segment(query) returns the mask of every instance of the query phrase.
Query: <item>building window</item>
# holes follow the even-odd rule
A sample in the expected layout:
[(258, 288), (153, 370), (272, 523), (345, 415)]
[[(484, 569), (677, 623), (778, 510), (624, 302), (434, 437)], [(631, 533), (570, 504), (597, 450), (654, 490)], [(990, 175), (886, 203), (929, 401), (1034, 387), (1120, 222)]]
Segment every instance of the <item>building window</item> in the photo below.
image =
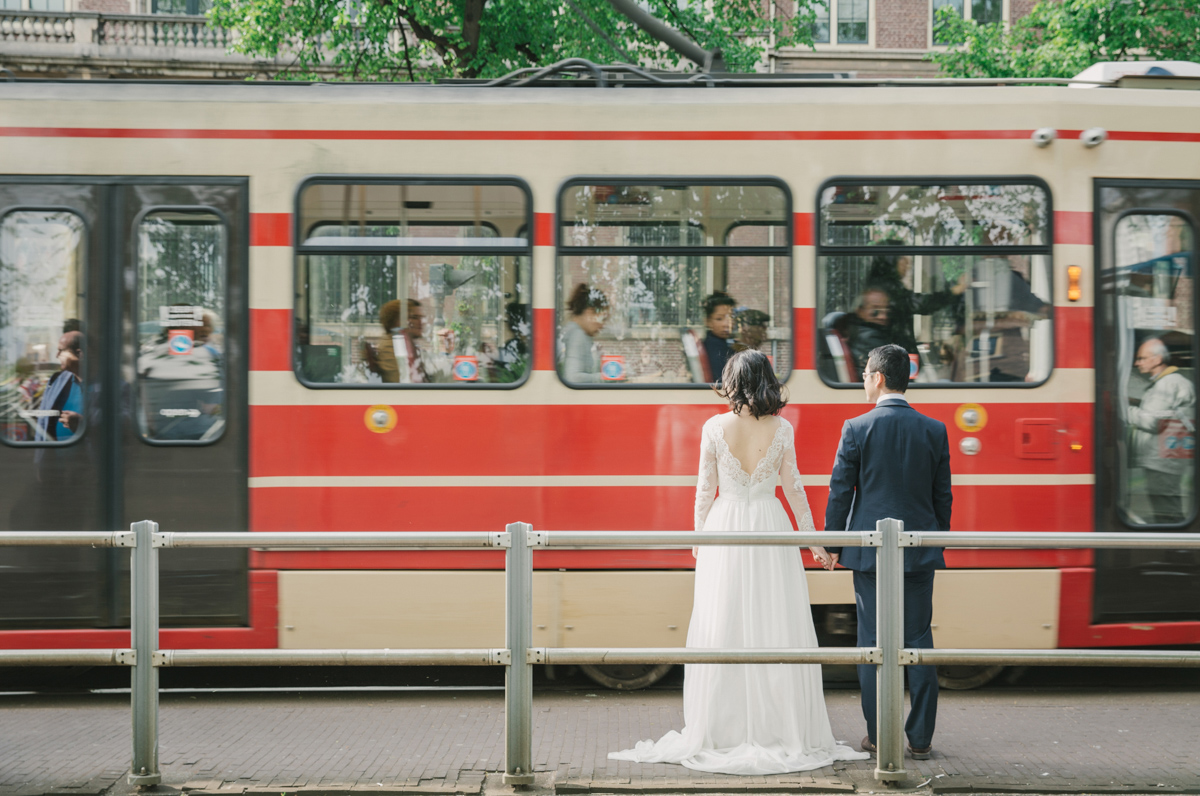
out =
[(771, 357), (777, 374), (785, 379), (792, 368), (790, 198), (783, 184), (773, 181), (614, 180), (593, 178), (570, 181), (559, 196), (557, 365), (561, 379), (571, 387), (694, 386), (719, 381), (721, 368), (733, 352), (752, 347)]
[(211, 8), (213, 0), (152, 0), (152, 13), (172, 15), (202, 15), (207, 13)]
[(5, 10), (26, 10), (38, 12), (62, 12), (66, 10), (66, 4), (65, 0), (0, 0), (0, 9)]
[(947, 43), (937, 37), (935, 29), (939, 9), (949, 6), (961, 18), (973, 21), (981, 25), (995, 24), (1003, 21), (1005, 16), (1004, 0), (932, 0), (932, 16), (933, 24), (931, 24), (932, 40), (935, 45), (943, 45)]
[(1039, 383), (1049, 377), (1053, 356), (1050, 208), (1049, 189), (1029, 181), (996, 184), (913, 182), (901, 184), (840, 180), (821, 189), (818, 249), (817, 328), (818, 369), (824, 381), (836, 384), (860, 383), (868, 352), (881, 345), (897, 344), (909, 351), (915, 385), (939, 386), (992, 384), (1027, 385)]
[(825, 5), (814, 8), (816, 17), (812, 27), (813, 41), (818, 44), (868, 44), (870, 37), (870, 0), (825, 0)]
[(512, 180), (318, 178), (301, 187), (298, 202), (298, 261), (295, 351), (296, 372), (307, 386), (442, 387), (515, 386), (524, 380), (531, 363), (531, 212), (528, 188)]

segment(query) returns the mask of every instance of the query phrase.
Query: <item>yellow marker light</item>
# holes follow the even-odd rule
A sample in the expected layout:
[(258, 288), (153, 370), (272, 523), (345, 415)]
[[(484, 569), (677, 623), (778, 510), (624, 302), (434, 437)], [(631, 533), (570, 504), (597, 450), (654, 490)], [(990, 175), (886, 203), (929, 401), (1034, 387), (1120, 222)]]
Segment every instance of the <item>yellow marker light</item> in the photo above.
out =
[(1067, 272), (1068, 278), (1067, 297), (1069, 301), (1074, 302), (1079, 301), (1081, 297), (1081, 291), (1080, 282), (1082, 271), (1081, 266), (1068, 266)]
[(387, 433), (394, 429), (397, 421), (396, 411), (391, 406), (383, 405), (376, 405), (368, 408), (364, 415), (364, 422), (367, 429), (375, 433)]
[(1073, 451), (1080, 451), (1083, 449), (1083, 445), (1080, 443), (1071, 443), (1070, 448)]
[(987, 413), (983, 406), (973, 403), (967, 403), (958, 407), (955, 413), (955, 423), (962, 432), (974, 433), (983, 429), (987, 423)]

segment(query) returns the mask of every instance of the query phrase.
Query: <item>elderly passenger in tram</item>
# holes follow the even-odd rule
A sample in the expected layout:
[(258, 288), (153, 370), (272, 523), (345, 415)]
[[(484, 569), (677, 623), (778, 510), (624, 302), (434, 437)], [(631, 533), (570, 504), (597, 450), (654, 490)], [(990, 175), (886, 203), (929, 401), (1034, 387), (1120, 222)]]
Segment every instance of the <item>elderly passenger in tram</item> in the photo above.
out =
[(1145, 471), (1146, 490), (1152, 513), (1151, 521), (1156, 524), (1169, 524), (1182, 522), (1185, 516), (1183, 501), (1184, 489), (1182, 479), (1191, 466), (1192, 450), (1180, 448), (1185, 437), (1194, 438), (1195, 408), (1195, 394), (1192, 382), (1171, 365), (1169, 349), (1160, 338), (1154, 337), (1144, 341), (1138, 348), (1135, 363), (1140, 373), (1149, 378), (1150, 384), (1140, 400), (1131, 397), (1126, 419), (1132, 430), (1132, 441), (1135, 464)]

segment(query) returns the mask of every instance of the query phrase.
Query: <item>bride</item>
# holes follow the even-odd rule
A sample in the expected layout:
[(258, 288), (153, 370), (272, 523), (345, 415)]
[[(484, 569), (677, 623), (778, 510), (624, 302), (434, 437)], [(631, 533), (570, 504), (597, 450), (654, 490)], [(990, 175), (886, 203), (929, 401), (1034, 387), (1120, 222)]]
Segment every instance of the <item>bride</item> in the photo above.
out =
[[(820, 665), (738, 664), (689, 664), (685, 666), (683, 731), (670, 731), (658, 741), (643, 740), (632, 749), (608, 754), (612, 760), (677, 763), (698, 771), (744, 775), (776, 774), (816, 769), (838, 761), (870, 758), (835, 741), (825, 706)], [(792, 425), (777, 415), (786, 403), (767, 357), (757, 350), (737, 352), (724, 367), (720, 391), (732, 411), (712, 417), (704, 424), (695, 508), (695, 530), (713, 532), (775, 532), (792, 530), (791, 523), (775, 493), (777, 475), (802, 532), (815, 531), (797, 466)], [(694, 602), (686, 645), (695, 648), (815, 648), (817, 644), (799, 547), (753, 546), (706, 546), (692, 549), (696, 559)], [(833, 560), (823, 547), (809, 548), (820, 565), (832, 570)]]

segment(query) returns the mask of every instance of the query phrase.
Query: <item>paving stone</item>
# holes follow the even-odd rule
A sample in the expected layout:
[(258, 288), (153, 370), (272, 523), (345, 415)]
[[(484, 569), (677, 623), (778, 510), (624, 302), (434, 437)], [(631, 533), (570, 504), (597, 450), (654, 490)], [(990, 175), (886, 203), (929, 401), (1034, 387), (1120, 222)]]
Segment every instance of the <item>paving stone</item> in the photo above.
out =
[[(503, 694), (495, 692), (439, 692), (162, 695), (160, 713), (160, 758), (164, 782), (195, 796), (312, 796), (371, 793), (377, 796), (446, 796), (484, 793), (486, 773), (502, 766), (504, 751)], [(915, 780), (936, 793), (1200, 793), (1200, 694), (1188, 691), (1124, 693), (997, 690), (976, 692), (943, 692), (933, 759), (906, 762)], [(623, 693), (538, 692), (535, 696), (534, 764), (563, 793), (831, 793), (875, 790), (874, 761), (846, 761), (815, 772), (743, 778), (694, 772), (679, 766), (608, 761), (607, 753), (682, 726), (682, 700), (678, 690)], [(127, 695), (0, 695), (0, 796), (98, 796), (123, 783), (131, 746)], [(835, 737), (855, 747), (864, 733), (857, 692), (829, 691), (826, 696)]]

